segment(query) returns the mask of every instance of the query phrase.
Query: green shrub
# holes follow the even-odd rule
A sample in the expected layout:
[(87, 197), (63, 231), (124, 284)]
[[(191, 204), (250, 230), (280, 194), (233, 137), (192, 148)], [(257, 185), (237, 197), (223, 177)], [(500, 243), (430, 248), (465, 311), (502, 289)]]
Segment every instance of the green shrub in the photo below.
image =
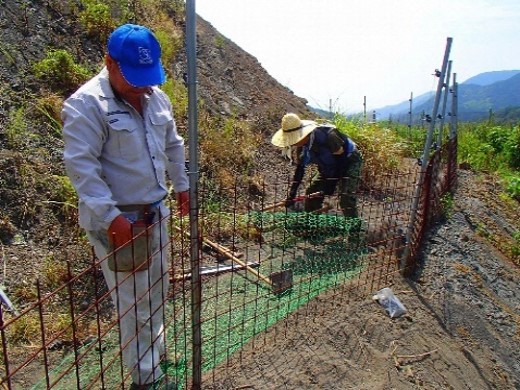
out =
[(101, 2), (94, 0), (83, 0), (82, 3), (84, 7), (83, 11), (80, 12), (80, 21), (86, 29), (88, 34), (93, 37), (97, 37), (101, 42), (105, 42), (112, 31), (117, 26), (118, 22), (112, 18), (111, 11), (111, 7), (105, 2)]
[(177, 29), (167, 20), (164, 20), (160, 23), (161, 27), (154, 29), (154, 33), (159, 41), (161, 48), (161, 58), (164, 66), (168, 69), (173, 62), (175, 57), (182, 49), (184, 44), (182, 35), (181, 30)]
[(520, 176), (509, 178), (506, 190), (508, 194), (508, 195), (517, 200), (520, 201)]
[(446, 219), (450, 219), (453, 214), (454, 202), (453, 195), (449, 193), (447, 193), (442, 196), (440, 200), (442, 208), (441, 210), (442, 214)]
[(360, 121), (350, 120), (337, 115), (334, 120), (334, 124), (342, 133), (346, 134), (357, 144), (363, 155), (363, 173), (365, 177), (374, 177), (385, 173), (394, 172), (401, 166), (402, 159), (405, 155), (406, 146), (397, 135), (395, 132), (387, 128), (382, 127), (377, 124), (367, 124)]
[(162, 85), (161, 89), (167, 94), (170, 99), (172, 103), (174, 113), (177, 118), (186, 118), (188, 114), (188, 93), (187, 89), (183, 83), (169, 76), (166, 83)]
[(47, 51), (45, 58), (33, 65), (33, 69), (36, 76), (41, 78), (47, 81), (51, 84), (51, 88), (55, 88), (63, 92), (75, 90), (91, 76), (91, 74), (87, 68), (75, 63), (71, 54), (67, 51), (63, 49), (52, 49)]
[(513, 235), (513, 238), (514, 242), (511, 248), (512, 253), (513, 257), (520, 257), (520, 231), (516, 231)]
[(219, 121), (208, 116), (199, 121), (201, 159), (201, 165), (207, 167), (209, 171), (214, 172), (215, 177), (215, 181), (221, 183), (223, 187), (232, 187), (238, 178), (247, 177), (253, 164), (254, 157), (261, 142), (261, 137), (258, 133), (254, 133), (248, 123), (232, 117)]
[(43, 124), (47, 124), (47, 128), (51, 130), (53, 135), (60, 138), (62, 135), (61, 110), (63, 103), (63, 98), (57, 94), (53, 93), (49, 93), (35, 99), (33, 104), (36, 111), (36, 120)]
[(509, 165), (512, 169), (520, 170), (520, 126), (517, 126), (510, 129), (509, 135), (505, 143), (505, 150), (507, 157)]
[(215, 39), (215, 46), (218, 48), (223, 48), (225, 43), (225, 38), (220, 34), (216, 34)]
[(7, 143), (7, 147), (14, 150), (21, 150), (26, 146), (28, 141), (30, 137), (29, 131), (29, 127), (28, 123), (26, 119), (26, 107), (19, 107), (19, 108), (11, 110), (8, 119), (7, 124), (5, 128), (5, 132)]
[(520, 127), (498, 126), (483, 123), (481, 124), (465, 124), (460, 126), (459, 137), (459, 162), (467, 162), (476, 170), (496, 171), (514, 169), (520, 169)]

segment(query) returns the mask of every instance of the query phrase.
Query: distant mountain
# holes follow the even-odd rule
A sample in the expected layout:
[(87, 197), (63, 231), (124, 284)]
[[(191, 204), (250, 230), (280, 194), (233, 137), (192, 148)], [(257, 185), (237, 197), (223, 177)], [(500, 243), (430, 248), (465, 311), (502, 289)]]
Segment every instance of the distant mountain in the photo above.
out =
[(461, 84), (473, 84), (481, 86), (486, 86), (501, 81), (506, 80), (520, 73), (520, 70), (506, 70), (502, 71), (495, 71), (482, 73), (468, 79)]
[[(389, 105), (382, 108), (376, 109), (376, 116), (377, 120), (386, 120), (390, 118), (399, 120), (403, 121), (409, 116), (410, 108), (410, 100), (409, 100), (393, 105)], [(434, 96), (434, 92), (429, 92), (412, 98), (412, 112), (417, 112), (416, 108), (417, 106), (426, 104), (430, 99), (433, 103)]]
[[(477, 75), (459, 84), (458, 93), (458, 119), (462, 121), (475, 121), (488, 118), (491, 111), (498, 120), (502, 119), (507, 121), (520, 120), (520, 116), (516, 116), (520, 107), (520, 70), (488, 72)], [(410, 101), (405, 101), (394, 105), (384, 107), (376, 110), (377, 120), (392, 120), (409, 123)], [(432, 115), (435, 94), (435, 90), (413, 98), (412, 105), (412, 120), (414, 124), (420, 121), (423, 114)], [(449, 113), (451, 105), (451, 93), (448, 98), (446, 112)], [(441, 113), (443, 99), (440, 100), (439, 113)]]

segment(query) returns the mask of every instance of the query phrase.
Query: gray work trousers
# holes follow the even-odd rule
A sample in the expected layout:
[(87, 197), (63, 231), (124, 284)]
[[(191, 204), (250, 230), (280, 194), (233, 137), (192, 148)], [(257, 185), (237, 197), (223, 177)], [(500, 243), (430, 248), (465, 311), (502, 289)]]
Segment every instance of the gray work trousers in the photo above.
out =
[(151, 262), (147, 269), (130, 272), (116, 272), (109, 270), (107, 256), (109, 252), (107, 230), (87, 231), (88, 239), (93, 246), (97, 257), (101, 260), (101, 267), (119, 318), (120, 333), (120, 340), (124, 364), (131, 373), (133, 382), (137, 384), (145, 384), (157, 381), (163, 374), (159, 364), (165, 353), (164, 334), (164, 303), (167, 298), (169, 284), (168, 265), (167, 225), (164, 220), (151, 227)]

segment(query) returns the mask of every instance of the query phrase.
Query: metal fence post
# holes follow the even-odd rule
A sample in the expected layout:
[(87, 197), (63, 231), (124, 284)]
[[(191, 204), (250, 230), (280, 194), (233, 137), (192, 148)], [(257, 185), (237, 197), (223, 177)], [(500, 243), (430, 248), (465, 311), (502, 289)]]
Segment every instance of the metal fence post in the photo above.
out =
[(450, 132), (450, 139), (456, 138), (457, 134), (458, 112), (458, 84), (456, 81), (456, 73), (453, 74), (452, 99), (451, 111)]
[(198, 128), (196, 58), (196, 21), (195, 0), (186, 0), (186, 43), (188, 74), (187, 80), (188, 92), (188, 117), (189, 139), (189, 170), (190, 196), (190, 211), (189, 215), (190, 229), (190, 254), (191, 276), (191, 304), (192, 326), (192, 368), (193, 372), (192, 381), (192, 388), (196, 390), (201, 389), (202, 363), (201, 316), (201, 303), (202, 289), (200, 275), (198, 214), (198, 176), (199, 172), (198, 155)]
[(440, 122), (438, 134), (437, 144), (439, 148), (441, 147), (442, 143), (444, 125), (446, 112), (447, 99), (449, 92), (450, 75), (451, 73), (452, 62), (451, 59), (448, 63), (448, 65), (446, 79), (444, 86), (442, 113), (440, 118)]
[(453, 75), (453, 84), (451, 90), (452, 94), (451, 115), (450, 126), (449, 141), (451, 144), (449, 159), (448, 164), (448, 170), (449, 190), (453, 191), (456, 185), (457, 181), (457, 170), (458, 148), (457, 132), (458, 114), (458, 97), (457, 93), (458, 89), (458, 85), (456, 81), (456, 72)]
[(407, 244), (400, 264), (402, 273), (405, 273), (407, 263), (408, 263), (410, 255), (411, 240), (417, 215), (419, 203), (428, 165), (430, 150), (432, 144), (433, 134), (435, 127), (435, 121), (437, 116), (440, 99), (445, 77), (448, 60), (452, 42), (452, 38), (448, 36), (441, 70), (439, 75), (439, 79), (433, 108), (431, 120), (422, 156), (420, 162), (421, 168), (412, 205), (410, 220), (407, 228), (406, 239)]
[(412, 116), (413, 98), (413, 92), (410, 93), (409, 103), (408, 122), (408, 133), (409, 139), (411, 142), (412, 134), (412, 126), (413, 120)]

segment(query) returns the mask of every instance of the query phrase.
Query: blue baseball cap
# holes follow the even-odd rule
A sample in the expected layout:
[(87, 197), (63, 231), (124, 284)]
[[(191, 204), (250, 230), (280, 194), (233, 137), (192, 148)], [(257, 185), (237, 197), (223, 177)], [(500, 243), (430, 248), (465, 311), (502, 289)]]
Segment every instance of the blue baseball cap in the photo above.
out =
[(161, 50), (159, 42), (153, 33), (147, 28), (143, 26), (132, 24), (124, 24), (113, 31), (108, 40), (108, 54), (118, 63), (121, 73), (129, 84), (136, 87), (144, 87), (163, 84), (166, 79), (165, 73), (161, 61)]

